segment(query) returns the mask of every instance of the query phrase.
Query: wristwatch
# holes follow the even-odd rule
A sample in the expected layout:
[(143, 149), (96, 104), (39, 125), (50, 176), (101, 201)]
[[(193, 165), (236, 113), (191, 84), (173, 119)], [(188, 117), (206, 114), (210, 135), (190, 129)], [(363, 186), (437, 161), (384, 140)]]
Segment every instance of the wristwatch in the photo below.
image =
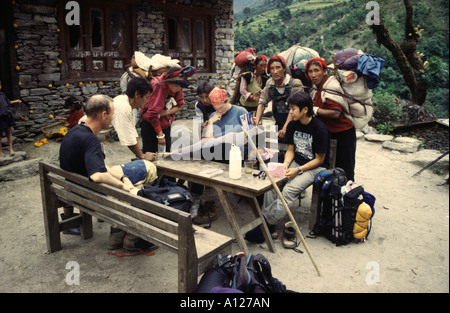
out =
[(297, 167), (298, 173), (298, 175), (301, 175), (303, 172), (301, 168), (299, 167), (301, 166)]
[(124, 175), (120, 178), (121, 183), (122, 182), (123, 182), (124, 177), (125, 178), (128, 178), (128, 176)]

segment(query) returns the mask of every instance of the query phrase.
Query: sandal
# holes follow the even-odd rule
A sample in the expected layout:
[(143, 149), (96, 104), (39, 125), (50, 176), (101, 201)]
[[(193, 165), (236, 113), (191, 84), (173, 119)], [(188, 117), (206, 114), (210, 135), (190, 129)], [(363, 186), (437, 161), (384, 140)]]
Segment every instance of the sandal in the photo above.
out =
[(294, 225), (292, 221), (285, 223), (285, 225), (283, 231), (282, 243), (284, 248), (289, 249), (295, 249), (297, 246), (297, 240), (296, 233), (294, 227)]

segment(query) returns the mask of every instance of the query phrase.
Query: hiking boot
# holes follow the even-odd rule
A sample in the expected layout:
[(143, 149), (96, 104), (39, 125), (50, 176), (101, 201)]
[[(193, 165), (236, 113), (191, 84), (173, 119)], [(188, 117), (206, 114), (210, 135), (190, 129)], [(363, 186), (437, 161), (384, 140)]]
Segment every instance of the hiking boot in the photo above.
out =
[(285, 224), (283, 231), (283, 235), (282, 242), (283, 247), (287, 249), (293, 249), (297, 247), (297, 241), (296, 232), (294, 228), (294, 224), (291, 220)]
[(126, 232), (122, 230), (113, 228), (111, 228), (111, 231), (108, 243), (108, 248), (111, 250), (119, 249), (123, 247), (123, 242), (126, 235)]
[[(80, 226), (77, 226), (63, 231), (63, 234), (67, 234), (72, 235), (81, 236), (81, 233)], [(72, 217), (80, 215), (77, 213), (73, 213), (69, 215), (67, 215), (63, 213), (61, 213), (60, 216), (63, 221)]]
[(141, 238), (136, 236), (129, 233), (127, 233), (123, 242), (123, 248), (129, 251), (138, 251), (140, 250), (151, 251), (155, 250), (159, 247)]
[(217, 208), (214, 201), (207, 201), (202, 205), (200, 207), (197, 216), (192, 219), (192, 222), (197, 225), (210, 224), (210, 223), (218, 218), (218, 213)]

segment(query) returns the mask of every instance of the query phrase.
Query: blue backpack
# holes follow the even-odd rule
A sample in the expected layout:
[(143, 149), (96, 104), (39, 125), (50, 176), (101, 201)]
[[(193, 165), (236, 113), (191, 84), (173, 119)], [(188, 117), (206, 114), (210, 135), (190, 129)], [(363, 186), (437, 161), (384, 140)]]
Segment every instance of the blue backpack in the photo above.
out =
[(146, 198), (160, 203), (180, 210), (189, 213), (191, 205), (191, 199), (192, 197), (186, 186), (181, 186), (174, 182), (168, 180), (168, 178), (163, 175), (154, 181), (153, 181), (151, 185), (144, 185), (143, 188), (138, 191), (138, 195)]

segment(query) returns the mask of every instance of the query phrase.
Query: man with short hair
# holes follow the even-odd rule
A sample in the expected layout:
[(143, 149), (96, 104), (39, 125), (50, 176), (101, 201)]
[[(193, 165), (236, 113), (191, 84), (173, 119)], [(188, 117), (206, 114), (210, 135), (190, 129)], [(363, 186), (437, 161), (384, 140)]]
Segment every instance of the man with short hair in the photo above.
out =
[[(113, 99), (105, 95), (94, 95), (88, 101), (85, 107), (85, 111), (87, 117), (85, 122), (77, 125), (68, 131), (62, 142), (60, 149), (60, 167), (67, 171), (74, 172), (87, 177), (91, 180), (97, 183), (104, 183), (129, 192), (134, 188), (133, 184), (127, 176), (120, 176), (119, 171), (113, 171), (104, 163), (105, 156), (100, 141), (97, 136), (101, 130), (108, 129), (114, 115), (114, 104)], [(111, 233), (108, 245), (110, 249), (116, 249), (122, 246), (129, 250), (134, 250), (137, 248), (149, 248), (147, 241), (138, 247), (137, 244), (141, 244), (140, 239), (134, 235), (128, 234), (121, 230), (111, 227)], [(62, 216), (63, 220), (74, 216), (73, 207), (65, 206)], [(80, 234), (75, 229), (71, 229), (71, 234)]]
[(130, 80), (127, 85), (127, 89), (125, 93), (114, 98), (114, 104), (115, 110), (114, 117), (112, 121), (112, 124), (118, 135), (120, 143), (128, 147), (138, 159), (150, 161), (154, 161), (156, 157), (156, 154), (152, 152), (143, 153), (138, 142), (138, 134), (135, 125), (135, 120), (133, 112), (133, 109), (142, 109), (147, 102), (151, 92), (154, 90), (145, 78), (139, 77), (135, 77)]
[(88, 101), (85, 108), (87, 118), (85, 124), (79, 124), (72, 128), (66, 135), (60, 147), (60, 167), (65, 170), (83, 175), (98, 183), (105, 183), (129, 192), (133, 186), (131, 182), (125, 178), (122, 182), (119, 177), (113, 176), (104, 161), (105, 155), (104, 155), (100, 141), (97, 136), (101, 130), (108, 129), (114, 114), (114, 107), (113, 100), (109, 97), (105, 95), (94, 95)]
[[(288, 125), (286, 131), (286, 142), (288, 145), (284, 160), (285, 174), (288, 180), (282, 190), (282, 196), (290, 208), (298, 199), (302, 191), (314, 183), (314, 179), (316, 174), (328, 167), (329, 137), (328, 129), (320, 120), (313, 116), (313, 103), (308, 93), (302, 92), (298, 92), (289, 96), (287, 102), (290, 108), (289, 112), (291, 121)], [(272, 190), (265, 194), (264, 205), (262, 212), (268, 224), (270, 232), (274, 232), (276, 224), (286, 216), (286, 210), (281, 200), (275, 190)], [(245, 239), (251, 242), (261, 243), (265, 241), (259, 226), (245, 234)], [(283, 238), (283, 246), (287, 248), (292, 248), (296, 246), (296, 238), (292, 239), (295, 235), (290, 239)], [(287, 227), (285, 224), (285, 231)]]

